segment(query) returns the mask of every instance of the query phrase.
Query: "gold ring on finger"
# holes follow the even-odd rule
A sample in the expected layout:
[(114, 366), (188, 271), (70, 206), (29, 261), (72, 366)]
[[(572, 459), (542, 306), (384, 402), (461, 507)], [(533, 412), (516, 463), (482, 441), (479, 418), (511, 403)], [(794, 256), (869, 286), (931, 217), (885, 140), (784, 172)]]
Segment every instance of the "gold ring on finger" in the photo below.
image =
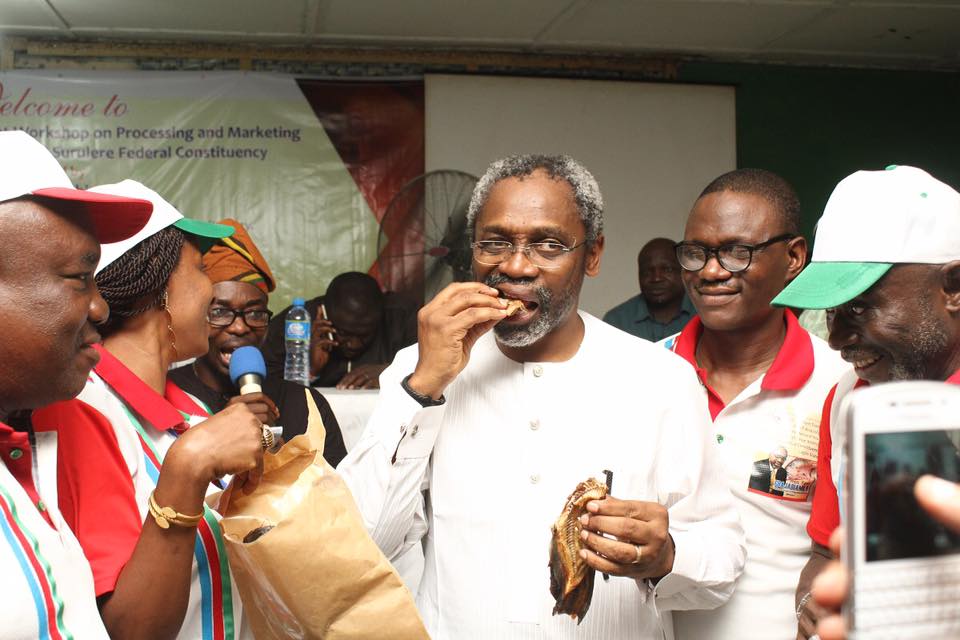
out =
[(272, 430), (267, 426), (261, 423), (261, 445), (264, 450), (269, 450), (274, 446), (275, 442), (275, 437)]
[(641, 560), (642, 556), (642, 549), (640, 545), (634, 545), (636, 553), (636, 557), (635, 558), (632, 562), (632, 564), (639, 564)]

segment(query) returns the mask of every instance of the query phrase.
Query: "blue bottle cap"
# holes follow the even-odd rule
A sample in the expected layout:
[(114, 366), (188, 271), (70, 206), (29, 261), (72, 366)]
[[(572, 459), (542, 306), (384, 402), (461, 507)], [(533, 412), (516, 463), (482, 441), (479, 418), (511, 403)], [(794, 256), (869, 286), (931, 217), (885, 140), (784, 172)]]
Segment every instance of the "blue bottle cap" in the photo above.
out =
[(304, 298), (300, 297), (295, 297), (292, 302), (293, 306), (304, 306), (305, 302)]

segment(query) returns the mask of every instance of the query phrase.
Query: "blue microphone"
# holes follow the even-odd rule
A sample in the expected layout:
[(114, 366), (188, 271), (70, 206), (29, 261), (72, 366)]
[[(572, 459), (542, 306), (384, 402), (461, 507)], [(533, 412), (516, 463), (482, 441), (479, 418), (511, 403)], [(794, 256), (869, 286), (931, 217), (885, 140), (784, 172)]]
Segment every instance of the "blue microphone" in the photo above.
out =
[(259, 349), (253, 346), (245, 346), (237, 349), (232, 353), (229, 370), (230, 379), (239, 389), (241, 395), (262, 391), (262, 382), (266, 375), (266, 367), (264, 359)]
[[(266, 375), (266, 367), (264, 359), (259, 349), (253, 346), (245, 346), (236, 349), (231, 357), (229, 374), (232, 382), (239, 388), (240, 395), (262, 392), (262, 382)], [(281, 438), (283, 426), (276, 425), (268, 428), (274, 433), (275, 438)]]

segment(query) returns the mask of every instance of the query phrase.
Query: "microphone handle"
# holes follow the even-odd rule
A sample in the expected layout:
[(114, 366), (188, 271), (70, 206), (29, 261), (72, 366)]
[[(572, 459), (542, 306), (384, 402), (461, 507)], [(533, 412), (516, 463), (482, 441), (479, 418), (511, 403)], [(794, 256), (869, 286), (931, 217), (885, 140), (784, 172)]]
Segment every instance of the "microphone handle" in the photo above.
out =
[(240, 376), (237, 381), (238, 388), (241, 396), (249, 393), (257, 393), (262, 391), (262, 379), (260, 375), (255, 373), (248, 373)]

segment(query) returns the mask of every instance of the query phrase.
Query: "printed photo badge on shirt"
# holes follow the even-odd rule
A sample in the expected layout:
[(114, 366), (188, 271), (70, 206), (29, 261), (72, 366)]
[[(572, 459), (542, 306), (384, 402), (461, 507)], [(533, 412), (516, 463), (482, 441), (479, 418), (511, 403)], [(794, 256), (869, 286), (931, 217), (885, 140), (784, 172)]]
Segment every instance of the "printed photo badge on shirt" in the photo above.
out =
[(812, 413), (801, 421), (797, 420), (791, 411), (785, 423), (786, 430), (779, 439), (766, 437), (755, 446), (748, 484), (749, 491), (779, 499), (802, 502), (807, 501), (816, 479), (816, 465), (819, 435), (820, 414)]

